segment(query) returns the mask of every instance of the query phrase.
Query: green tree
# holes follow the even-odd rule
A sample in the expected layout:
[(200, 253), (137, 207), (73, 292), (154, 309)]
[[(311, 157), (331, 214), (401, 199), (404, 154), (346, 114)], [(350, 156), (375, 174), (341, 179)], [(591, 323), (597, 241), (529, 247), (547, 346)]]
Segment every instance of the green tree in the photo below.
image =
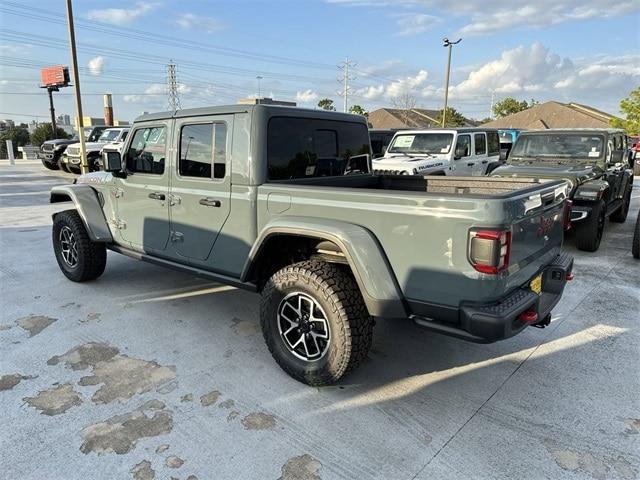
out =
[(51, 123), (43, 123), (36, 128), (31, 135), (31, 143), (37, 146), (41, 146), (45, 141), (55, 139), (66, 139), (70, 137), (64, 130), (60, 128), (56, 128), (56, 133), (57, 134), (53, 135)]
[(0, 158), (7, 158), (8, 156), (6, 146), (6, 141), (10, 139), (13, 143), (14, 156), (18, 156), (18, 147), (29, 144), (30, 138), (29, 132), (26, 128), (13, 126), (7, 129), (0, 134)]
[(630, 92), (629, 96), (620, 102), (620, 110), (625, 117), (625, 119), (613, 118), (610, 123), (614, 128), (621, 128), (625, 129), (628, 135), (635, 135), (640, 134), (640, 87), (638, 87)]
[(497, 102), (493, 105), (492, 112), (495, 118), (501, 118), (527, 109), (539, 103), (532, 99), (530, 104), (525, 100), (519, 101), (512, 97), (507, 97), (502, 100)]
[(368, 113), (364, 108), (359, 105), (352, 105), (349, 109), (349, 113), (353, 114), (360, 115), (367, 117)]
[(334, 111), (336, 110), (333, 104), (334, 104), (333, 100), (332, 100), (328, 98), (324, 98), (319, 101), (317, 106), (323, 110)]
[[(463, 126), (467, 124), (467, 119), (459, 112), (455, 108), (447, 107), (446, 122), (444, 126), (447, 127), (459, 127)], [(442, 118), (443, 110), (441, 109), (438, 114), (436, 118), (438, 126), (442, 126)]]

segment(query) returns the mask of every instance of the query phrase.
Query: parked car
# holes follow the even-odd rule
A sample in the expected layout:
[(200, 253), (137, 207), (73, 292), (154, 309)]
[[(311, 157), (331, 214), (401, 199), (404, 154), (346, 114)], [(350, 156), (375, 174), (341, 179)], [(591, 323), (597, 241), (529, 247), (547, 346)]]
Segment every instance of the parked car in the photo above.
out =
[(464, 128), (449, 129), (409, 130), (397, 132), (394, 136), (384, 156), (373, 161), (374, 173), (388, 175), (394, 174), (405, 175), (446, 175), (479, 176), (485, 175), (500, 165), (500, 148), (498, 131), (493, 129)]
[(41, 146), (37, 155), (44, 167), (50, 170), (56, 170), (60, 169), (60, 163), (63, 154), (68, 145), (76, 143), (78, 140), (76, 137), (71, 139), (57, 139), (45, 141)]
[(370, 129), (369, 132), (372, 151), (372, 158), (376, 159), (377, 158), (384, 156), (387, 148), (393, 137), (398, 130), (396, 129)]
[[(130, 127), (110, 127), (103, 130), (101, 134), (97, 140), (92, 142), (86, 142), (85, 145), (87, 160), (90, 171), (96, 171), (100, 169), (101, 165), (101, 151), (104, 146), (111, 143), (122, 143), (126, 137)], [(81, 164), (80, 143), (76, 143), (68, 146), (63, 156), (63, 161), (65, 169), (70, 172), (79, 174), (81, 170)]]
[(632, 247), (632, 253), (635, 259), (640, 259), (640, 213), (639, 211), (636, 222), (634, 233)]
[(629, 164), (624, 130), (614, 129), (555, 129), (540, 131), (529, 131), (521, 133), (515, 144), (506, 165), (494, 170), (493, 175), (504, 177), (563, 178), (571, 183), (570, 197), (573, 201), (572, 222), (578, 249), (593, 252), (598, 250), (603, 234), (607, 218), (620, 223), (625, 221), (628, 213), (633, 185), (633, 172)]
[(82, 175), (74, 184), (52, 188), (51, 203), (73, 201), (73, 208), (53, 215), (54, 254), (64, 275), (77, 283), (98, 278), (105, 270), (107, 249), (135, 258), (261, 293), (260, 321), (266, 343), (277, 363), (295, 379), (315, 386), (336, 382), (365, 358), (372, 342), (373, 318), (410, 319), (432, 331), (476, 342), (490, 342), (510, 337), (531, 325), (545, 326), (572, 273), (572, 257), (561, 251), (565, 223), (567, 182), (522, 179), (377, 176), (371, 174), (369, 136), (365, 118), (336, 112), (261, 105), (202, 108), (144, 115), (135, 120), (122, 152), (105, 152), (103, 171)]

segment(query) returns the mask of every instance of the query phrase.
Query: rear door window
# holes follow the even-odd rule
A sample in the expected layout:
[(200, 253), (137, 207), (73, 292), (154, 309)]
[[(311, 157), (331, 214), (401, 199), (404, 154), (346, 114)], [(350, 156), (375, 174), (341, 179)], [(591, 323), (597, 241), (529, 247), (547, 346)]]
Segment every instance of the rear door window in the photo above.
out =
[(268, 179), (273, 181), (317, 177), (340, 176), (350, 174), (369, 173), (369, 161), (364, 155), (370, 155), (369, 133), (366, 125), (361, 123), (343, 122), (320, 119), (285, 117), (273, 117), (269, 122), (267, 135)]

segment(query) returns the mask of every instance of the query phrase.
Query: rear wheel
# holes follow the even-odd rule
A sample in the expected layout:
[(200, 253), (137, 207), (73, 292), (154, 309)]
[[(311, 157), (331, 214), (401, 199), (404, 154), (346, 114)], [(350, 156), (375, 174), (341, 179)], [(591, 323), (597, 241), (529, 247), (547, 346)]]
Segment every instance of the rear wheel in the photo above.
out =
[(576, 245), (579, 250), (594, 252), (598, 250), (600, 245), (604, 230), (606, 221), (606, 206), (605, 202), (601, 200), (593, 205), (590, 216), (575, 226)]
[(51, 163), (43, 159), (41, 159), (42, 165), (49, 170), (58, 170), (59, 168), (57, 164), (58, 163)]
[(614, 213), (610, 217), (611, 221), (618, 223), (625, 223), (629, 210), (631, 199), (631, 184), (627, 188), (627, 192), (623, 200), (622, 206)]
[(371, 346), (373, 326), (373, 320), (369, 315), (354, 277), (338, 266), (324, 262), (304, 261), (281, 269), (270, 278), (262, 291), (261, 314), (261, 326), (266, 343), (276, 362), (291, 376), (297, 380), (310, 385), (319, 386), (332, 384), (359, 365), (366, 356)]
[(104, 271), (106, 264), (106, 248), (104, 243), (93, 242), (89, 237), (81, 218), (76, 210), (66, 210), (56, 215), (53, 222), (52, 237), (54, 252), (59, 266), (64, 275), (71, 280), (77, 282), (82, 282), (98, 278)]

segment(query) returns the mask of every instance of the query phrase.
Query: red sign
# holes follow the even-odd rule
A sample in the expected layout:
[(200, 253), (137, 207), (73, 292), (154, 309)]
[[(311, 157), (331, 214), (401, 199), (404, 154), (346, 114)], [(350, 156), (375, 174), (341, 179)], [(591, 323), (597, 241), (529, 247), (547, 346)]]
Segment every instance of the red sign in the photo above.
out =
[(43, 87), (54, 86), (63, 87), (68, 86), (69, 82), (69, 72), (67, 67), (60, 65), (49, 67), (41, 69), (41, 79)]

